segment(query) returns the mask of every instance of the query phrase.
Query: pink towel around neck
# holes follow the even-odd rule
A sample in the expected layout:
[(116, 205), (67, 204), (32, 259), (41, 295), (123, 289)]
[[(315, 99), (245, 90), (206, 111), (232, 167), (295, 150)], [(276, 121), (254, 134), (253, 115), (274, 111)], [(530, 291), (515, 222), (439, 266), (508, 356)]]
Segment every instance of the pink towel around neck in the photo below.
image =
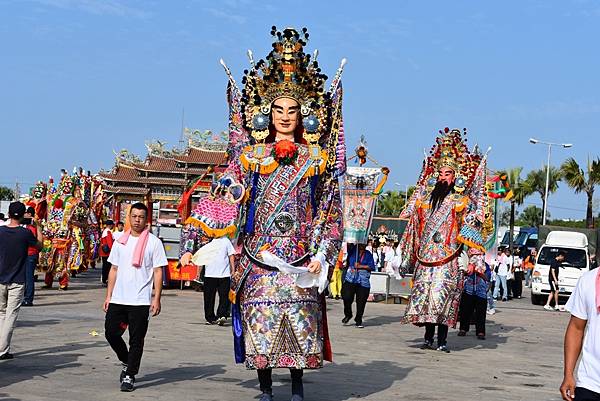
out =
[[(146, 246), (147, 246), (149, 234), (149, 230), (145, 229), (138, 237), (138, 241), (135, 248), (132, 261), (132, 265), (137, 268), (141, 267)], [(131, 233), (131, 229), (125, 231), (123, 235), (116, 241), (123, 245), (126, 245)]]

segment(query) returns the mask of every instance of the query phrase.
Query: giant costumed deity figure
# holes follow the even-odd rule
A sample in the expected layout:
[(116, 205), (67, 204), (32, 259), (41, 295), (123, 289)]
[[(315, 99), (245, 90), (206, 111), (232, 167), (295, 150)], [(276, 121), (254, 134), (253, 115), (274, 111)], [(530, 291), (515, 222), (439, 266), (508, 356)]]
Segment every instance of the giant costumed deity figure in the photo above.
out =
[[(92, 196), (92, 182), (96, 182), (88, 175), (84, 175), (81, 168), (79, 172), (75, 171), (70, 176), (64, 169), (57, 189), (52, 179), (49, 181), (46, 201), (48, 208), (46, 219), (43, 225), (44, 241), (44, 246), (40, 254), (39, 266), (41, 270), (45, 272), (45, 288), (51, 288), (55, 278), (59, 279), (59, 289), (67, 290), (69, 282), (69, 277), (86, 269), (90, 261), (91, 235), (97, 237), (97, 233), (92, 234), (90, 230), (94, 231), (95, 215), (90, 220)], [(100, 188), (97, 182), (96, 190)]]
[(482, 156), (477, 150), (469, 151), (466, 144), (466, 131), (445, 129), (439, 135), (424, 164), (416, 189), (401, 217), (410, 219), (399, 246), (405, 269), (414, 266), (413, 286), (403, 322), (425, 327), (425, 339), (422, 348), (433, 348), (435, 327), (438, 326), (438, 350), (449, 353), (446, 341), (449, 326), (455, 327), (463, 283), (463, 271), (476, 272), (482, 275), (485, 270), (484, 259), (487, 231), (486, 226), (488, 199), (486, 188), (486, 156)]
[[(206, 235), (214, 237), (238, 232), (241, 258), (232, 277), (233, 324), (236, 361), (257, 370), (262, 394), (260, 400), (272, 400), (271, 369), (288, 368), (292, 372), (292, 400), (303, 400), (302, 370), (322, 368), (323, 360), (331, 360), (323, 296), (315, 286), (325, 288), (328, 269), (335, 261), (341, 246), (342, 220), (338, 179), (345, 171), (345, 150), (341, 109), (342, 103), (341, 74), (343, 62), (328, 91), (325, 86), (327, 77), (321, 73), (315, 55), (305, 54), (303, 50), (309, 36), (305, 28), (300, 32), (290, 28), (279, 31), (273, 26), (273, 49), (266, 58), (255, 63), (249, 51), (251, 66), (243, 78), (244, 88), (240, 93), (228, 69), (224, 66), (229, 76), (228, 97), (230, 109), (228, 160), (228, 169), (214, 185), (210, 197), (203, 198), (188, 220), (182, 243), (187, 251), (194, 251), (195, 239)], [(191, 252), (182, 256), (182, 264), (190, 260)]]

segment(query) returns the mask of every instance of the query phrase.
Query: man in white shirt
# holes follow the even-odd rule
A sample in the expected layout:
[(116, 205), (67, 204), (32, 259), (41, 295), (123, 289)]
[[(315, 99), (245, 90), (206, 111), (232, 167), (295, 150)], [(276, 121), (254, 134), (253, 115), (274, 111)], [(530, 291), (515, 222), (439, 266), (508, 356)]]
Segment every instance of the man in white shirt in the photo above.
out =
[[(218, 325), (223, 326), (228, 318), (230, 305), (229, 300), (230, 281), (232, 266), (235, 266), (235, 250), (231, 242), (227, 236), (213, 239), (211, 242), (215, 249), (215, 253), (210, 263), (207, 263), (204, 269), (205, 274), (204, 281), (204, 310), (206, 323), (210, 325), (217, 323)], [(219, 296), (219, 302), (216, 316), (214, 309), (217, 291)]]
[(118, 221), (116, 226), (116, 230), (112, 233), (114, 241), (116, 241), (123, 235), (124, 231), (124, 224), (122, 221)]
[[(596, 301), (597, 270), (592, 270), (583, 274), (580, 278), (566, 305), (566, 309), (572, 314), (566, 331), (564, 343), (564, 378), (560, 389), (563, 400), (588, 401), (600, 401), (600, 315)], [(575, 366), (581, 353), (581, 358), (577, 372), (577, 381), (574, 377)]]
[[(109, 273), (107, 293), (103, 308), (106, 313), (105, 326), (105, 337), (123, 365), (120, 377), (121, 383), (121, 391), (134, 391), (135, 376), (138, 372), (143, 351), (144, 340), (148, 327), (150, 313), (154, 316), (158, 315), (161, 309), (162, 269), (168, 264), (162, 242), (148, 230), (146, 225), (148, 210), (144, 203), (136, 203), (131, 206), (129, 218), (131, 227), (119, 240), (114, 242), (108, 261), (112, 265)], [(129, 350), (121, 337), (129, 326)], [(154, 297), (151, 296), (154, 285)]]

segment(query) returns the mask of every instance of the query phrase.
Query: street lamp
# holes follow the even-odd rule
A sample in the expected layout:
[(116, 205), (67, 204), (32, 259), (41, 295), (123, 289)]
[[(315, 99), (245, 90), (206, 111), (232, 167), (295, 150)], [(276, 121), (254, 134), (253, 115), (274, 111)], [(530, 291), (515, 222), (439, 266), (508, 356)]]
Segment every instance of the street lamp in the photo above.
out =
[[(405, 206), (408, 202), (408, 191), (409, 185), (404, 185), (405, 188)], [(403, 186), (402, 184), (396, 182), (395, 185), (400, 186), (400, 187)]]
[(564, 148), (569, 148), (574, 145), (570, 143), (556, 143), (539, 140), (535, 138), (529, 138), (529, 142), (533, 144), (543, 144), (548, 146), (547, 164), (546, 181), (545, 186), (543, 212), (542, 220), (542, 225), (546, 225), (547, 202), (549, 187), (550, 164), (551, 148), (553, 146), (560, 146)]

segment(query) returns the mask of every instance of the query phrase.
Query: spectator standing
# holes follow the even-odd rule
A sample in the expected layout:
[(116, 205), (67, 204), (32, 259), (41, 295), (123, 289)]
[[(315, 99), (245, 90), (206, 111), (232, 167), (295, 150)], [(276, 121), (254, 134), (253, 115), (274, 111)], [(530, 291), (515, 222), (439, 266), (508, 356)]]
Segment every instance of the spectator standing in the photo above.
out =
[(341, 296), (341, 292), (346, 259), (345, 250), (347, 244), (343, 243), (338, 256), (332, 276), (330, 286), (330, 297), (339, 300)]
[(352, 317), (352, 305), (356, 296), (356, 307), (355, 324), (357, 328), (363, 328), (363, 315), (370, 291), (370, 277), (371, 273), (375, 268), (375, 264), (371, 252), (367, 251), (365, 244), (348, 244), (347, 253), (348, 266), (342, 287), (342, 296), (344, 304), (344, 317), (341, 323), (347, 324)]
[(113, 231), (114, 227), (114, 223), (111, 219), (105, 221), (105, 227), (101, 235), (100, 248), (99, 254), (102, 260), (102, 282), (105, 286), (107, 285), (109, 273), (111, 269), (111, 265), (108, 259), (114, 242)]
[(486, 269), (483, 275), (478, 274), (474, 272), (465, 277), (463, 293), (461, 297), (460, 308), (460, 324), (458, 336), (465, 336), (469, 329), (472, 315), (474, 314), (476, 329), (476, 335), (478, 339), (485, 340), (485, 326), (487, 303), (487, 296), (491, 275), (491, 269), (486, 264)]
[(115, 241), (116, 241), (120, 238), (124, 231), (124, 224), (122, 221), (118, 221), (116, 226), (116, 230), (113, 232), (112, 233), (114, 242)]
[(492, 315), (496, 314), (495, 307), (495, 300), (493, 295), (495, 287), (497, 284), (496, 277), (496, 273), (494, 270), (494, 268), (486, 263), (486, 268), (490, 269), (490, 283), (487, 294), (487, 314)]
[(512, 291), (513, 297), (518, 298), (516, 299), (521, 299), (522, 295), (523, 279), (524, 277), (522, 264), (523, 262), (520, 256), (520, 250), (516, 250), (514, 254), (511, 259), (512, 263), (513, 275)]
[(551, 261), (550, 265), (548, 281), (550, 286), (550, 292), (547, 299), (544, 309), (551, 311), (553, 310), (550, 304), (554, 297), (555, 305), (554, 310), (559, 311), (559, 303), (558, 299), (559, 293), (559, 273), (560, 267), (565, 259), (566, 253), (563, 251), (559, 251), (556, 257)]
[(512, 300), (513, 296), (512, 291), (514, 283), (514, 270), (512, 252), (510, 248), (506, 248), (504, 252), (506, 256), (506, 260), (508, 271), (506, 277), (507, 284), (506, 289), (507, 289), (505, 297), (509, 300)]
[(15, 357), (10, 352), (10, 344), (21, 304), (23, 300), (25, 281), (25, 271), (28, 253), (28, 247), (33, 246), (40, 250), (42, 246), (42, 233), (40, 228), (35, 236), (28, 230), (19, 225), (25, 213), (25, 205), (20, 202), (12, 202), (9, 206), (9, 224), (0, 227), (0, 360), (6, 360)]
[(506, 301), (508, 297), (507, 278), (509, 268), (508, 267), (508, 259), (505, 253), (500, 249), (496, 258), (494, 261), (494, 268), (496, 275), (496, 279), (494, 292), (493, 296), (497, 301), (500, 295), (500, 291), (502, 291), (502, 301)]
[[(564, 345), (564, 376), (560, 391), (564, 400), (575, 401), (600, 401), (600, 301), (598, 297), (600, 278), (597, 270), (592, 270), (583, 274), (580, 278), (566, 305), (566, 309), (572, 314), (565, 334)], [(577, 372), (577, 380), (574, 375), (576, 364), (581, 355)]]
[[(33, 306), (35, 287), (35, 274), (37, 267), (39, 255), (39, 251), (36, 246), (30, 246), (28, 249), (28, 253), (25, 274), (25, 281), (24, 298), (21, 306)], [(33, 219), (35, 216), (35, 211), (33, 207), (28, 207), (24, 216), (26, 227), (36, 238), (37, 236), (37, 225), (33, 224)]]
[[(102, 308), (106, 311), (105, 326), (105, 337), (123, 365), (120, 377), (122, 391), (134, 391), (135, 377), (139, 370), (150, 315), (157, 316), (161, 310), (161, 300), (163, 268), (167, 265), (166, 255), (161, 241), (147, 229), (148, 208), (142, 203), (136, 203), (131, 206), (129, 216), (131, 228), (114, 244), (108, 260), (111, 265), (108, 281), (107, 295)], [(129, 331), (129, 350), (122, 338), (127, 326)], [(154, 298), (151, 294), (154, 285)]]
[[(230, 279), (235, 262), (235, 250), (230, 240), (227, 236), (216, 238), (204, 246), (210, 246), (213, 251), (213, 256), (211, 261), (204, 266), (204, 311), (206, 322), (208, 325), (217, 324), (223, 326), (229, 316), (230, 305), (229, 301)], [(217, 292), (219, 297), (219, 302), (216, 315), (214, 309)]]
[(531, 281), (533, 270), (534, 269), (537, 255), (537, 251), (534, 247), (524, 259), (523, 264), (525, 275), (525, 284), (527, 288), (531, 285)]

